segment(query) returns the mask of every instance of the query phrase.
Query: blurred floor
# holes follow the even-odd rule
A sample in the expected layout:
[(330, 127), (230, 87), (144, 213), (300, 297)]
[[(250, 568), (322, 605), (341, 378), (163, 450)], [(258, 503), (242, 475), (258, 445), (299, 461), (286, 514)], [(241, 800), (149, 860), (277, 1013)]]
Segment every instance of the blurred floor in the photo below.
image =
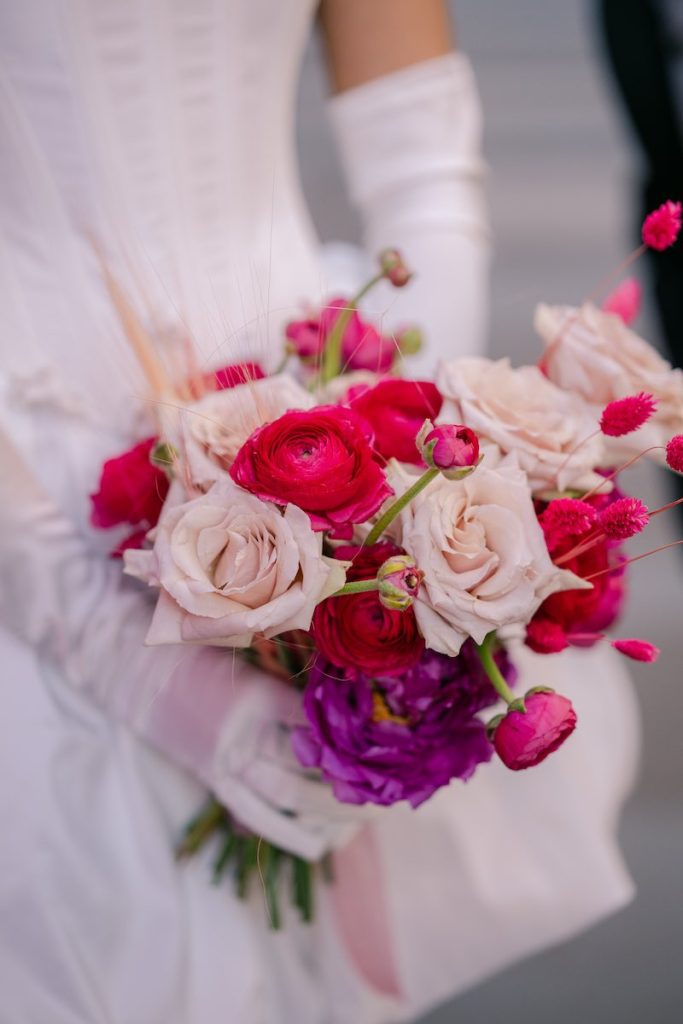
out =
[[(591, 6), (575, 0), (458, 0), (455, 7), (461, 44), (474, 61), (483, 97), (496, 253), (492, 306), (493, 354), (509, 353), (516, 362), (535, 359), (538, 349), (530, 324), (536, 301), (579, 302), (630, 248), (632, 160), (597, 59)], [(624, 850), (639, 890), (630, 908), (581, 937), (511, 969), (425, 1018), (423, 1024), (547, 1024), (574, 1024), (578, 1019), (590, 1024), (670, 1024), (681, 1019), (683, 931), (683, 686), (683, 555), (672, 550), (634, 566), (632, 601), (620, 635), (646, 636), (664, 649), (659, 665), (634, 670), (643, 711), (643, 768), (636, 792), (625, 813), (622, 828)], [(357, 221), (347, 207), (322, 109), (323, 81), (316, 46), (308, 54), (302, 89), (301, 149), (305, 189), (323, 238), (357, 238)], [(652, 506), (665, 499), (665, 482), (658, 472), (647, 468), (631, 475), (633, 489)], [(680, 521), (662, 515), (648, 531), (648, 547), (673, 539)], [(646, 316), (643, 333), (652, 336)]]

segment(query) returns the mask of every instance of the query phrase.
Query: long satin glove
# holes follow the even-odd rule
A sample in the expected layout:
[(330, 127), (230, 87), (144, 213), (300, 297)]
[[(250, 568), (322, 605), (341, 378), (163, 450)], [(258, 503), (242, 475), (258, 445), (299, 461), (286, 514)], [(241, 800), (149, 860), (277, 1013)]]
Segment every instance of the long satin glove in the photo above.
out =
[(485, 166), (481, 154), (481, 114), (475, 79), (466, 56), (453, 53), (400, 70), (338, 95), (330, 101), (330, 113), (352, 198), (362, 214), (365, 247), (372, 256), (387, 246), (398, 247), (416, 275), (400, 292), (382, 284), (373, 297), (372, 311), (382, 313), (385, 329), (393, 329), (414, 322), (424, 331), (425, 345), (421, 353), (409, 360), (405, 370), (411, 375), (431, 372), (437, 359), (481, 353), (485, 346), (487, 327), (489, 248), (489, 231), (484, 189)]
[(56, 662), (72, 684), (92, 696), (107, 712), (127, 723), (143, 738), (196, 775), (244, 825), (273, 842), (308, 859), (315, 859), (352, 836), (365, 811), (337, 803), (328, 787), (299, 766), (290, 748), (289, 729), (300, 717), (300, 698), (296, 691), (223, 650), (199, 647), (145, 648), (144, 639), (153, 609), (148, 594), (122, 575), (121, 566), (89, 550), (88, 543), (47, 494), (8, 437), (0, 429), (0, 479), (10, 483), (0, 502), (0, 617), (7, 626), (46, 657)]

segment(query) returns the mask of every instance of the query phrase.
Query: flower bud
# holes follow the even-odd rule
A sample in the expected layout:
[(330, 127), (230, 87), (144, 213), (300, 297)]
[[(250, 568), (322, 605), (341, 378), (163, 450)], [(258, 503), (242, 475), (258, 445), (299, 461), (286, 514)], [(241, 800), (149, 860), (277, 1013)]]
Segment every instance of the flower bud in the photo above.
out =
[(399, 554), (389, 558), (379, 568), (377, 574), (379, 600), (387, 609), (398, 611), (404, 611), (411, 606), (418, 593), (421, 582), (425, 573), (418, 569), (415, 560), (408, 555)]
[(523, 709), (510, 707), (507, 713), (489, 723), (489, 734), (499, 757), (508, 768), (517, 771), (539, 764), (562, 744), (574, 730), (577, 720), (571, 701), (551, 690), (539, 687), (528, 691), (524, 698)]
[(423, 345), (423, 339), (421, 331), (415, 325), (404, 329), (397, 334), (396, 339), (401, 356), (409, 356), (418, 354), (421, 350)]
[(472, 472), (480, 461), (478, 437), (472, 430), (462, 425), (450, 424), (442, 424), (435, 427), (430, 421), (425, 421), (416, 439), (417, 446), (426, 464), (432, 468), (437, 469), (449, 479), (460, 479)]
[(413, 275), (404, 262), (401, 253), (396, 248), (388, 248), (381, 252), (379, 258), (381, 272), (388, 281), (395, 287), (399, 288), (404, 286), (409, 282)]

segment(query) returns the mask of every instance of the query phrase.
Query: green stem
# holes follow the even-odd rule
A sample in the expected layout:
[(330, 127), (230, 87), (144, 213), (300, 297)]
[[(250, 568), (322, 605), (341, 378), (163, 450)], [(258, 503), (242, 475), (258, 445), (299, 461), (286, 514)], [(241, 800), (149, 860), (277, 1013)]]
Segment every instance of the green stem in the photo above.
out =
[(369, 580), (365, 580), (348, 582), (331, 596), (335, 597), (366, 592), (375, 591), (379, 589), (379, 584), (376, 577)]
[(313, 920), (313, 889), (312, 864), (298, 857), (293, 857), (293, 879), (294, 901), (299, 910), (304, 922), (309, 923)]
[(482, 644), (476, 646), (481, 663), (494, 688), (501, 698), (509, 705), (518, 699), (508, 685), (494, 659), (494, 653), (496, 642), (496, 634), (493, 630), (485, 638)]
[(341, 367), (342, 340), (347, 326), (361, 299), (378, 283), (384, 279), (384, 273), (379, 273), (369, 280), (349, 302), (337, 318), (325, 344), (320, 375), (320, 383), (324, 384), (340, 374)]
[(225, 812), (222, 806), (216, 801), (211, 799), (206, 806), (189, 824), (185, 830), (183, 838), (176, 850), (176, 857), (180, 858), (194, 854), (224, 822)]
[(372, 528), (366, 539), (365, 544), (369, 546), (375, 543), (390, 524), (413, 499), (421, 491), (441, 472), (435, 468), (429, 468), (415, 481), (411, 487), (388, 508)]

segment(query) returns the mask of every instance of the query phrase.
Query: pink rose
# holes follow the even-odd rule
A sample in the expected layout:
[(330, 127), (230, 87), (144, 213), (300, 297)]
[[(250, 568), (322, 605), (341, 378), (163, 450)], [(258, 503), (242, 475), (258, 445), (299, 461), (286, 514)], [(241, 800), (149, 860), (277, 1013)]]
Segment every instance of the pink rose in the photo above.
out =
[(426, 381), (411, 381), (388, 377), (370, 388), (360, 386), (350, 389), (346, 397), (346, 403), (370, 423), (374, 432), (374, 448), (384, 459), (395, 458), (402, 462), (420, 465), (424, 462), (416, 445), (416, 438), (425, 420), (433, 420), (438, 414), (442, 405), (442, 398), (434, 384)]
[(294, 629), (309, 629), (316, 604), (345, 584), (344, 566), (322, 556), (322, 536), (313, 531), (307, 514), (290, 504), (284, 512), (239, 488), (225, 477), (203, 496), (179, 505), (167, 504), (155, 533), (154, 548), (150, 551), (127, 551), (124, 555), (126, 572), (160, 588), (160, 594), (146, 642), (152, 644), (191, 642), (234, 647), (249, 647), (256, 633), (269, 637)]
[(517, 771), (539, 764), (562, 744), (574, 730), (577, 720), (572, 704), (568, 699), (554, 692), (530, 691), (524, 698), (525, 711), (513, 710), (507, 712), (497, 725), (493, 734), (493, 741), (497, 754), (508, 768)]
[(229, 472), (235, 482), (263, 499), (281, 505), (292, 503), (309, 513), (314, 529), (319, 530), (367, 522), (393, 492), (374, 456), (369, 425), (352, 410), (334, 406), (321, 406), (305, 411), (291, 411), (255, 431), (238, 452)]
[(680, 433), (683, 423), (683, 371), (673, 368), (652, 346), (627, 326), (619, 316), (587, 304), (580, 308), (538, 305), (533, 326), (546, 344), (544, 365), (548, 378), (564, 391), (573, 393), (584, 402), (596, 425), (603, 408), (610, 402), (645, 391), (658, 402), (654, 415), (638, 430), (622, 438), (611, 438), (604, 441), (611, 462), (620, 463), (652, 445), (664, 445), (673, 434)]
[(466, 424), (482, 439), (495, 443), (503, 453), (515, 453), (533, 491), (576, 489), (587, 489), (599, 481), (593, 472), (605, 452), (601, 438), (592, 436), (597, 426), (582, 400), (566, 389), (555, 386), (535, 366), (513, 368), (508, 359), (464, 358), (441, 363), (437, 377), (437, 384), (444, 400), (440, 421)]
[[(397, 352), (396, 346), (392, 338), (383, 337), (373, 325), (363, 320), (359, 312), (354, 310), (345, 328), (342, 340), (342, 365), (345, 370), (358, 370), (365, 369), (380, 373), (390, 370)], [(330, 300), (318, 315), (288, 324), (286, 334), (291, 349), (302, 361), (316, 364), (332, 329), (342, 311), (348, 307), (348, 299), (338, 297)]]
[(120, 455), (106, 461), (102, 470), (98, 491), (90, 496), (92, 505), (90, 520), (94, 527), (102, 529), (110, 528), (124, 523), (149, 529), (157, 523), (169, 486), (166, 475), (150, 462), (150, 456), (157, 439), (151, 436)]

